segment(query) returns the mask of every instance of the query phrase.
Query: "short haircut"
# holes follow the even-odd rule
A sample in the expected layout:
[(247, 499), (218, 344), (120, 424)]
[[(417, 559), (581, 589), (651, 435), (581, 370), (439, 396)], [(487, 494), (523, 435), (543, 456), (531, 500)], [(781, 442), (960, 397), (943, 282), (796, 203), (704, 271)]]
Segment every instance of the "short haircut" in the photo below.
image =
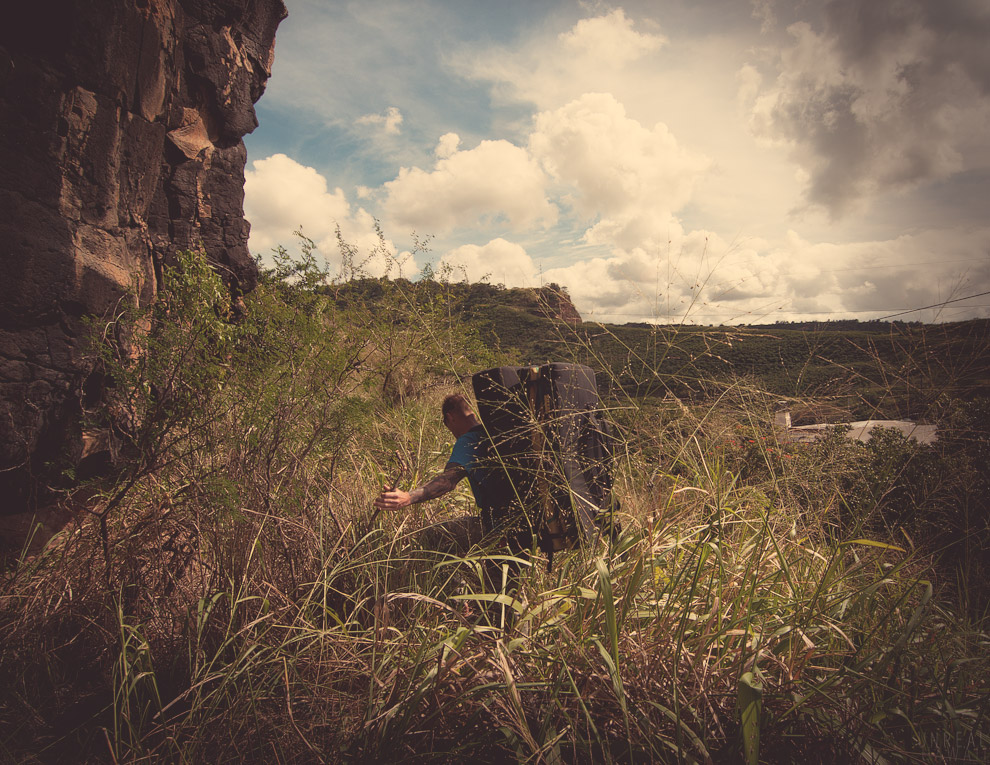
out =
[(464, 415), (470, 414), (473, 410), (469, 401), (463, 394), (457, 393), (446, 396), (441, 407), (442, 414), (445, 420), (447, 415), (454, 412)]

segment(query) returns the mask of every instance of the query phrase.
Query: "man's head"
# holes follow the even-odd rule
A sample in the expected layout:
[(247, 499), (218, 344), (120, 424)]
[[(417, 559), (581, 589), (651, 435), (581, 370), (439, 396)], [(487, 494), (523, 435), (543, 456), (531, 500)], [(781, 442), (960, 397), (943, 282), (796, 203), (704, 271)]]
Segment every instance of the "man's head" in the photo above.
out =
[(463, 394), (456, 393), (447, 396), (442, 403), (441, 410), (444, 423), (456, 438), (462, 435), (479, 423), (467, 398)]

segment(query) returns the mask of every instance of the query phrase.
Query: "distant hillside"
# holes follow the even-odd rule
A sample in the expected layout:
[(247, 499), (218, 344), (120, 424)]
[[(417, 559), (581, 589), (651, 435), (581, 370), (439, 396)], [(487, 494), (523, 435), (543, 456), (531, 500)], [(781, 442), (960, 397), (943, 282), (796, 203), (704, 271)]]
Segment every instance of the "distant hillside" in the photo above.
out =
[[(756, 327), (645, 326), (582, 323), (573, 327), (522, 314), (508, 306), (492, 310), (490, 334), (522, 364), (553, 360), (571, 360), (587, 364), (601, 372), (603, 389), (639, 396), (663, 398), (670, 394), (686, 400), (702, 399), (728, 384), (742, 384), (780, 397), (818, 400), (820, 409), (806, 413), (810, 421), (838, 421), (873, 418), (926, 420), (949, 397), (967, 399), (990, 394), (990, 321), (980, 320), (936, 325), (845, 322), (843, 328), (797, 328), (787, 325)], [(798, 421), (804, 419), (799, 408), (795, 413)]]
[[(797, 330), (815, 332), (829, 331), (846, 332), (867, 332), (888, 333), (893, 329), (900, 329), (926, 326), (920, 322), (908, 322), (896, 321), (890, 322), (874, 320), (868, 321), (862, 321), (855, 319), (843, 319), (839, 320), (813, 321), (782, 321), (766, 324), (753, 324), (735, 325), (731, 327), (721, 327), (722, 329), (743, 327), (755, 330)], [(628, 327), (651, 328), (653, 324), (642, 322), (636, 322), (623, 325)]]
[(473, 324), (484, 341), (510, 363), (530, 364), (563, 359), (588, 364), (600, 372), (603, 390), (662, 399), (669, 394), (688, 400), (708, 395), (713, 387), (742, 383), (784, 398), (816, 398), (838, 420), (874, 417), (924, 419), (942, 396), (965, 398), (990, 394), (990, 319), (932, 325), (910, 322), (843, 321), (788, 323), (732, 327), (632, 324), (614, 325), (583, 322), (564, 288), (552, 284), (538, 289), (506, 288), (498, 285), (374, 279), (361, 279), (331, 288), (339, 305), (380, 300), (387, 290), (397, 290), (418, 305), (438, 307)]
[(534, 317), (575, 326), (581, 323), (582, 319), (565, 288), (553, 283), (537, 288), (510, 288), (486, 283), (440, 282), (430, 279), (413, 282), (405, 279), (365, 278), (355, 280), (326, 289), (342, 305), (358, 301), (373, 301), (382, 297), (386, 290), (398, 290), (408, 295), (411, 300), (423, 304), (432, 303), (442, 298), (466, 318), (496, 321), (501, 308)]

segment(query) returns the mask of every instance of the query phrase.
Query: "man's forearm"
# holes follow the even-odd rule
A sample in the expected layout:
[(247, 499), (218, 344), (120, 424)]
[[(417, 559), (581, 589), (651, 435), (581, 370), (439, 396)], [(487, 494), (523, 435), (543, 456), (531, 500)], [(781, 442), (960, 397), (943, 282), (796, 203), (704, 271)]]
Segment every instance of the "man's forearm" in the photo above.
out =
[(411, 504), (419, 503), (437, 498), (453, 490), (458, 482), (466, 476), (466, 469), (460, 465), (446, 470), (423, 485), (409, 492)]

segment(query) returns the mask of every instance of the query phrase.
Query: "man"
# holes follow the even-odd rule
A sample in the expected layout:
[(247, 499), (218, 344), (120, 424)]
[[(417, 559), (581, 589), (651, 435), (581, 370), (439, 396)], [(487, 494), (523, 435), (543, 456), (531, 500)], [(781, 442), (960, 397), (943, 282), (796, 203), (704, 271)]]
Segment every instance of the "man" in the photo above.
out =
[[(463, 394), (453, 394), (446, 397), (441, 408), (444, 424), (456, 439), (451, 455), (443, 471), (419, 487), (407, 492), (397, 488), (387, 489), (376, 498), (374, 505), (381, 510), (396, 510), (418, 503), (438, 498), (452, 491), (463, 478), (467, 477), (477, 504), (484, 509), (492, 504), (492, 498), (486, 494), (486, 484), (490, 483), (488, 471), (481, 463), (485, 430)], [(480, 516), (472, 515), (432, 526), (424, 531), (422, 537), (424, 545), (442, 552), (450, 551), (464, 556), (473, 546), (483, 543), (485, 533), (494, 529), (484, 528)]]
[[(407, 492), (397, 488), (386, 489), (375, 499), (374, 506), (381, 510), (396, 510), (443, 496), (453, 490), (462, 479), (467, 477), (477, 504), (481, 509), (481, 515), (466, 516), (430, 526), (418, 536), (424, 547), (439, 552), (465, 556), (474, 547), (484, 547), (500, 543), (507, 546), (507, 551), (516, 556), (526, 555), (531, 545), (531, 536), (524, 532), (509, 529), (508, 520), (519, 515), (509, 513), (500, 497), (505, 495), (507, 490), (498, 467), (486, 466), (487, 435), (483, 425), (474, 413), (466, 397), (460, 394), (446, 396), (441, 408), (444, 423), (456, 439), (451, 455), (442, 472), (419, 487)], [(519, 564), (506, 565), (505, 561), (489, 561), (484, 568), (488, 587), (494, 591), (501, 590), (503, 581), (509, 590), (516, 589), (519, 575)]]

